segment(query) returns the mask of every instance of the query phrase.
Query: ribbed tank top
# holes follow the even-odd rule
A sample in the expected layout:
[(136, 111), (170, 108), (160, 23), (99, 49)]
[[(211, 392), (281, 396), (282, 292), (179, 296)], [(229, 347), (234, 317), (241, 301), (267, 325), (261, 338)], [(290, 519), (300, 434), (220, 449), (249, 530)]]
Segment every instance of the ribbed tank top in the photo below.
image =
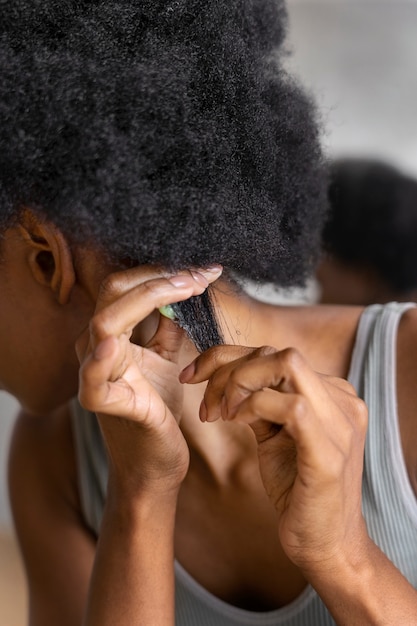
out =
[[(363, 483), (363, 509), (370, 536), (417, 590), (417, 501), (409, 481), (402, 453), (397, 415), (396, 388), (396, 339), (399, 320), (403, 312), (414, 305), (407, 303), (391, 303), (387, 305), (372, 305), (362, 313), (359, 323), (348, 378), (369, 408), (369, 423), (366, 444)], [(176, 591), (176, 626), (328, 626), (336, 624), (315, 591), (309, 585), (298, 598), (290, 604), (274, 611), (262, 612), (247, 611), (230, 605), (212, 595), (194, 580), (179, 563), (175, 561)], [(87, 412), (74, 399), (73, 406), (73, 422), (81, 501), (86, 524), (98, 535), (104, 506), (107, 478), (107, 462), (99, 427), (94, 415)]]

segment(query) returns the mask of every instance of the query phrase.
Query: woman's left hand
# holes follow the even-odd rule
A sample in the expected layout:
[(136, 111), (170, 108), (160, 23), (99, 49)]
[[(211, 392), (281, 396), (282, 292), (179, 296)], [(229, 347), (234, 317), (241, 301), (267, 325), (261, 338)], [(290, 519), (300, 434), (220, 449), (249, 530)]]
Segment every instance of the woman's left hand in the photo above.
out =
[(361, 537), (366, 541), (368, 537), (361, 509), (361, 493), (364, 445), (367, 426), (367, 408), (347, 381), (314, 372), (299, 352), (292, 348), (281, 351), (267, 347), (255, 349), (236, 346), (220, 346), (211, 349), (199, 357), (181, 373), (180, 382), (194, 383), (209, 380), (199, 417), (204, 421), (227, 420), (248, 424), (252, 429), (257, 440), (260, 471), (266, 491), (278, 514), (280, 542), (289, 557), (308, 577), (324, 567), (328, 568), (361, 547)]
[[(151, 494), (165, 501), (165, 495), (176, 494), (188, 469), (189, 449), (179, 427), (183, 403), (183, 389), (178, 380), (178, 358), (184, 339), (184, 332), (173, 322), (156, 313), (157, 320), (150, 318), (158, 308), (202, 294), (221, 273), (221, 268), (216, 266), (206, 269), (183, 271), (173, 276), (159, 268), (146, 265), (108, 275), (100, 287), (93, 318), (77, 344), (80, 367), (79, 400), (84, 407), (97, 415), (108, 454), (109, 466), (109, 492), (126, 506), (129, 501), (133, 504), (145, 494)], [(142, 335), (138, 344), (131, 339), (137, 324)]]

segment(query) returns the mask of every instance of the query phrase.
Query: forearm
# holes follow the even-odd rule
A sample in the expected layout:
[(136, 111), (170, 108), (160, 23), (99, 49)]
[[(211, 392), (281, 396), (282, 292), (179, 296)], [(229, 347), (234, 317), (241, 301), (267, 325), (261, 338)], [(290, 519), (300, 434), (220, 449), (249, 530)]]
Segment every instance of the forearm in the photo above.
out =
[(308, 574), (310, 581), (330, 611), (338, 626), (350, 626), (354, 624), (360, 626), (415, 626), (417, 622), (417, 592), (399, 571), (370, 539), (363, 552), (357, 555), (341, 558), (338, 564), (318, 573)]
[(104, 514), (90, 588), (88, 607), (83, 626), (114, 626), (114, 624), (132, 626), (172, 626), (175, 622), (174, 587), (174, 556), (173, 541), (175, 517), (176, 495), (162, 496), (146, 497), (128, 506), (118, 503), (110, 496)]

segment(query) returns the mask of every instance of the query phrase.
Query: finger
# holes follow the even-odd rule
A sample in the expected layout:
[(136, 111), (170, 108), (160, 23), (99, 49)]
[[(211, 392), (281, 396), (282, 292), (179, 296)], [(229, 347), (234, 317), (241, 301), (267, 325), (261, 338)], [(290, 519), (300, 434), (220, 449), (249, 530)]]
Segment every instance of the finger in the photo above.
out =
[[(366, 411), (358, 400), (354, 391), (350, 384), (342, 380), (317, 374), (310, 367), (302, 356), (294, 349), (279, 351), (267, 346), (256, 350), (238, 347), (223, 346), (211, 350), (197, 358), (181, 375), (180, 381), (186, 379), (193, 384), (210, 376), (199, 415), (203, 421), (213, 421), (228, 413), (232, 415), (235, 408), (253, 393), (269, 387), (287, 393), (296, 393), (309, 401), (323, 429), (327, 431), (326, 437), (334, 441), (336, 448), (340, 445), (348, 447), (352, 437), (352, 424), (366, 431)], [(246, 351), (246, 356), (240, 356)], [(233, 362), (232, 358), (239, 357)]]
[(185, 383), (196, 384), (208, 379), (219, 369), (245, 356), (249, 355), (258, 349), (254, 348), (241, 346), (222, 345), (212, 347), (199, 356), (185, 368), (182, 371), (179, 376), (180, 382)]
[(100, 343), (84, 362), (80, 370), (79, 400), (82, 406), (88, 410), (97, 413), (104, 413), (129, 418), (133, 415), (139, 415), (144, 406), (146, 410), (146, 393), (136, 393), (126, 380), (119, 378), (115, 372), (119, 367), (119, 359), (120, 347), (115, 337), (108, 337)]
[[(210, 376), (204, 399), (208, 422), (218, 418), (222, 411), (221, 406), (227, 407), (227, 411), (231, 414), (236, 406), (253, 393), (264, 388), (269, 388), (279, 390), (284, 393), (298, 393), (312, 398), (317, 405), (317, 396), (327, 396), (322, 389), (322, 384), (320, 380), (297, 351), (290, 349), (278, 351), (270, 347), (263, 347), (252, 351), (245, 356), (219, 368)], [(215, 368), (211, 367), (211, 371)]]
[[(210, 379), (206, 389), (201, 412), (203, 420), (213, 421), (219, 418), (232, 419), (239, 413), (252, 422), (260, 419), (260, 414), (250, 414), (258, 398), (269, 399), (268, 411), (263, 417), (271, 422), (284, 425), (291, 435), (299, 444), (321, 440), (323, 445), (331, 444), (338, 450), (350, 450), (352, 442), (359, 430), (366, 431), (366, 418), (363, 414), (363, 403), (351, 394), (344, 391), (345, 385), (333, 384), (327, 381), (313, 371), (298, 353), (291, 349), (264, 355), (259, 350), (237, 361), (234, 368), (230, 370), (231, 364), (216, 371)], [(281, 398), (288, 394), (298, 402), (287, 415), (281, 415), (280, 410), (285, 401)], [(303, 418), (307, 413), (305, 406), (309, 406), (309, 420), (304, 425)], [(247, 416), (241, 413), (243, 405), (249, 412)], [(266, 391), (268, 388), (277, 392), (269, 395)]]
[[(221, 417), (226, 421), (235, 421), (252, 425), (259, 421), (266, 422), (281, 428), (285, 420), (285, 414), (289, 411), (294, 409), (299, 397), (297, 394), (280, 394), (273, 390), (266, 388), (254, 392), (244, 399), (231, 412), (227, 407), (226, 403), (222, 403), (222, 412)], [(274, 432), (278, 432), (275, 428)]]
[(91, 353), (81, 366), (80, 371), (79, 400), (83, 407), (94, 412), (99, 412), (104, 409), (109, 402), (111, 391), (111, 383), (113, 370), (118, 356), (119, 348), (117, 340), (113, 337), (109, 337), (104, 340), (96, 347), (95, 351)]
[(359, 398), (355, 389), (351, 383), (344, 379), (336, 377), (319, 375), (327, 391), (329, 399), (329, 404), (332, 402), (337, 405), (339, 409), (358, 432), (362, 431), (365, 437), (368, 424), (368, 410), (365, 402)]
[(357, 392), (351, 383), (347, 380), (343, 378), (333, 376), (320, 373), (322, 380), (350, 395), (357, 396)]
[(144, 282), (166, 276), (161, 267), (149, 265), (142, 265), (109, 274), (105, 279), (101, 282), (96, 306), (96, 312), (108, 306), (133, 289)]
[[(310, 374), (310, 370), (304, 360), (292, 350), (286, 350), (269, 353), (259, 352), (259, 357), (241, 361), (231, 373), (227, 381), (224, 392), (224, 399), (228, 412), (232, 414), (235, 407), (254, 392), (265, 388), (269, 388), (283, 392), (308, 395), (308, 385), (306, 381)], [(213, 384), (211, 391), (215, 389)], [(317, 389), (313, 389), (316, 394)]]
[[(303, 396), (293, 393), (282, 393), (278, 391), (266, 388), (256, 391), (246, 398), (230, 413), (227, 409), (223, 409), (222, 418), (227, 421), (231, 421), (249, 424), (255, 426), (258, 422), (267, 423), (272, 426), (279, 427), (272, 430), (275, 435), (281, 427), (285, 427), (291, 429), (291, 423), (298, 420), (307, 421), (307, 416), (310, 422), (314, 421), (314, 413), (309, 403)], [(261, 429), (265, 432), (265, 423)]]
[[(279, 351), (276, 348), (265, 346), (258, 348), (238, 346), (215, 346), (199, 356), (180, 373), (180, 381), (184, 383), (188, 383), (192, 384), (201, 382), (209, 378), (218, 369), (229, 363), (247, 355), (252, 355), (252, 358), (262, 355), (273, 354)], [(352, 385), (345, 379), (324, 374), (319, 375), (333, 385), (340, 388), (351, 395), (356, 396), (356, 392)]]
[(186, 332), (174, 322), (161, 315), (156, 333), (152, 337), (145, 347), (155, 352), (165, 359), (177, 363), (178, 361), (180, 348)]
[(161, 278), (149, 280), (136, 286), (111, 304), (96, 313), (90, 323), (90, 332), (93, 342), (93, 347), (106, 337), (111, 335), (118, 336), (124, 333), (130, 335), (133, 329), (137, 324), (148, 316), (156, 309), (174, 302), (185, 300), (192, 296), (203, 293), (209, 282), (199, 274), (197, 278), (189, 273), (173, 276), (169, 278)]
[[(251, 348), (239, 346), (217, 346), (207, 351), (199, 357), (180, 373), (179, 378), (180, 382), (186, 382), (197, 383), (208, 379), (205, 395), (200, 407), (200, 419), (203, 421), (214, 421), (221, 416), (221, 401), (225, 387), (233, 371), (243, 362), (247, 359), (251, 359), (256, 358), (265, 351), (276, 350), (272, 348)], [(194, 376), (195, 368), (197, 371)]]
[[(155, 280), (159, 278), (168, 278), (174, 274), (161, 267), (150, 265), (143, 265), (110, 274), (105, 278), (101, 284), (96, 309), (97, 312), (111, 304), (130, 291), (146, 281)], [(222, 272), (222, 267), (218, 264), (207, 268), (193, 269), (178, 272), (178, 275), (190, 276), (203, 285), (209, 284), (218, 279)]]
[[(267, 387), (284, 392), (297, 393), (308, 399), (314, 411), (322, 421), (329, 421), (329, 432), (335, 429), (332, 413), (333, 409), (350, 421), (360, 419), (362, 413), (361, 402), (357, 397), (355, 390), (346, 380), (325, 376), (314, 371), (300, 353), (292, 348), (265, 354), (260, 353), (260, 357), (243, 359), (239, 365), (232, 371), (225, 387), (225, 401), (231, 412), (233, 407), (254, 391)], [(214, 385), (208, 390), (209, 394), (214, 391)]]
[(232, 416), (231, 421), (248, 424), (252, 428), (258, 444), (264, 444), (269, 440), (275, 439), (273, 448), (278, 455), (281, 435), (287, 439), (288, 435), (294, 443), (297, 453), (297, 464), (315, 471), (319, 470), (330, 477), (341, 473), (348, 455), (347, 448), (342, 445), (339, 439), (333, 440), (328, 434), (322, 423), (306, 398), (298, 394), (283, 393), (269, 389), (256, 392), (242, 402)]

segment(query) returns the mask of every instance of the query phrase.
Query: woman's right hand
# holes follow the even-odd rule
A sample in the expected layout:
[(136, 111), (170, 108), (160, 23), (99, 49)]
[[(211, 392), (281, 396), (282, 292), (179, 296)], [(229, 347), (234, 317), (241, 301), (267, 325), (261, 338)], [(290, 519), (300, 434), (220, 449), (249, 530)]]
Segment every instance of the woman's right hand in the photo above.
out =
[(259, 468), (266, 492), (277, 513), (277, 527), (281, 544), (287, 555), (311, 582), (328, 568), (334, 572), (335, 564), (348, 563), (352, 555), (365, 554), (370, 541), (362, 513), (362, 486), (363, 460), (367, 421), (367, 408), (348, 382), (342, 379), (324, 375), (313, 370), (305, 358), (294, 348), (281, 350), (271, 347), (251, 348), (240, 346), (216, 346), (201, 355), (183, 371), (180, 378), (182, 382), (197, 383), (208, 380), (200, 414), (203, 420), (214, 421), (218, 419), (249, 425), (253, 430), (258, 446)]
[(144, 347), (134, 344), (131, 339), (134, 328), (160, 307), (201, 294), (222, 273), (219, 266), (206, 270), (185, 271), (172, 276), (147, 266), (109, 275), (101, 287), (94, 315), (87, 330), (78, 341), (77, 352), (81, 364), (79, 398), (85, 408), (97, 414), (109, 456), (109, 479), (116, 482), (118, 491), (131, 498), (140, 493), (163, 493), (178, 489), (188, 468), (189, 456), (187, 445), (178, 426), (182, 408), (182, 387), (178, 381), (178, 353), (185, 333), (173, 322), (161, 316), (156, 332)]

